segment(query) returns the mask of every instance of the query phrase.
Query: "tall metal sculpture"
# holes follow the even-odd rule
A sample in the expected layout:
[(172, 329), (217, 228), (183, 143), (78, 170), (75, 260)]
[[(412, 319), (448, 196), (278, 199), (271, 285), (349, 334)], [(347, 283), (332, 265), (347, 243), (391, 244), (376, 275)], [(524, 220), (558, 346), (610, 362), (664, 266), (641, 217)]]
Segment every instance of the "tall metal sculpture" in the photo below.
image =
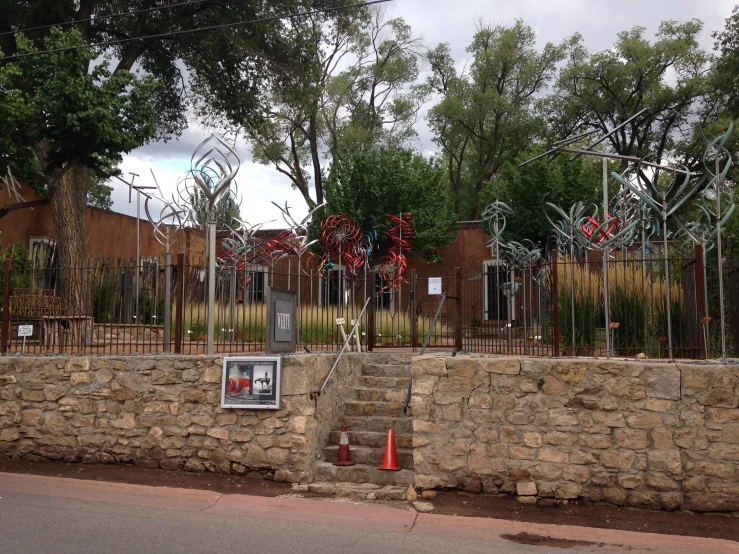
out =
[[(220, 137), (214, 135), (200, 143), (191, 157), (191, 167), (186, 177), (180, 180), (177, 187), (179, 198), (178, 206), (187, 206), (191, 224), (205, 225), (207, 230), (208, 311), (207, 322), (207, 354), (212, 355), (214, 350), (215, 302), (216, 240), (218, 214), (222, 201), (230, 196), (235, 204), (236, 186), (235, 178), (240, 168), (240, 159), (234, 150)], [(205, 221), (200, 220), (204, 217)]]

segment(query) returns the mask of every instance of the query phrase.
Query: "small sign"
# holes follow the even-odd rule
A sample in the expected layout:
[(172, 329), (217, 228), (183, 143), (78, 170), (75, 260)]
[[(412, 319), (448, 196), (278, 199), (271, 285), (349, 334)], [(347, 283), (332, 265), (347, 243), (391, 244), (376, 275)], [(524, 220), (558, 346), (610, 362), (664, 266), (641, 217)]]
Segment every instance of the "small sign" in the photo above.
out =
[(434, 277), (436, 278), (429, 278), (428, 287), (428, 295), (442, 295), (442, 278)]
[(32, 336), (33, 332), (33, 325), (19, 325), (18, 328), (18, 337), (28, 337)]
[(345, 319), (343, 318), (337, 318), (336, 320), (336, 324), (339, 325), (344, 325), (345, 323)]
[(266, 338), (266, 350), (267, 354), (295, 353), (297, 341), (297, 324), (296, 317), (297, 309), (295, 292), (267, 287), (267, 315), (266, 320), (268, 332)]
[(275, 335), (274, 340), (277, 342), (291, 342), (293, 335), (293, 331), (292, 327), (293, 321), (293, 304), (289, 302), (279, 300), (275, 300)]
[(254, 357), (232, 357), (224, 358), (221, 403), (221, 407), (226, 408), (259, 409), (280, 409), (281, 361), (280, 357), (272, 357), (256, 356)]

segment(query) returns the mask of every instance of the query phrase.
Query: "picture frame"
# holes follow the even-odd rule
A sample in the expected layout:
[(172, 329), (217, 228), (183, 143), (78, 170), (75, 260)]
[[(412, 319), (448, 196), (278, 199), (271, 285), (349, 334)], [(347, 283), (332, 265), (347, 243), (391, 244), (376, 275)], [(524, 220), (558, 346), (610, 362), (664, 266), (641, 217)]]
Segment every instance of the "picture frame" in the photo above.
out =
[(243, 409), (279, 410), (281, 406), (281, 358), (272, 356), (239, 356), (235, 357), (224, 357), (221, 390), (221, 408)]

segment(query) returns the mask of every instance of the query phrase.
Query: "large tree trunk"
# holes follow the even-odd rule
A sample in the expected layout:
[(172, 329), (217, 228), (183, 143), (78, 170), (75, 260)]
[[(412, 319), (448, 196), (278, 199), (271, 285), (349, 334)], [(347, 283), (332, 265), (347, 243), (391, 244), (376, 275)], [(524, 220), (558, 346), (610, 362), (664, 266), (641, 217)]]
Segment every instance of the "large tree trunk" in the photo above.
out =
[(85, 242), (85, 218), (86, 200), (90, 179), (89, 169), (76, 165), (67, 169), (62, 175), (50, 188), (50, 206), (54, 225), (57, 236), (57, 252), (59, 267), (57, 282), (57, 294), (64, 299), (67, 314), (79, 316), (91, 316), (89, 285), (87, 281)]

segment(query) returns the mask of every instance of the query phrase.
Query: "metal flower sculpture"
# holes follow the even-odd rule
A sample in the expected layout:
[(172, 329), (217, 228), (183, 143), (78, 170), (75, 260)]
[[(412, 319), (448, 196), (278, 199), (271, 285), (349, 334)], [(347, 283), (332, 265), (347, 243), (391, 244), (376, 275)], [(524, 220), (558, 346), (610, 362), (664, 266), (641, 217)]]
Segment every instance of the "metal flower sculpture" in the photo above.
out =
[(411, 250), (411, 242), (413, 235), (413, 230), (411, 223), (413, 217), (413, 213), (404, 213), (399, 215), (392, 214), (387, 217), (395, 224), (388, 231), (388, 236), (392, 243), (387, 255), (383, 256), (380, 260), (379, 264), (381, 268), (380, 273), (386, 284), (385, 286), (395, 290), (399, 290), (404, 282), (407, 265), (407, 260), (403, 252), (407, 252)]
[(497, 255), (499, 243), (507, 224), (506, 217), (514, 214), (514, 211), (505, 203), (496, 200), (486, 207), (483, 211), (481, 215), (482, 220), (488, 223), (488, 232), (490, 239), (486, 242), (485, 247), (489, 246), (496, 245), (495, 251), (495, 255)]
[[(144, 208), (147, 218), (152, 226), (155, 239), (164, 247), (165, 253), (169, 253), (176, 243), (178, 243), (184, 228), (189, 218), (189, 212), (187, 208), (180, 207), (172, 200), (167, 200), (152, 169), (150, 170), (153, 178), (156, 185), (157, 195), (147, 194), (144, 204)], [(161, 203), (162, 207), (158, 212), (155, 210), (153, 216), (149, 203), (153, 199)]]

